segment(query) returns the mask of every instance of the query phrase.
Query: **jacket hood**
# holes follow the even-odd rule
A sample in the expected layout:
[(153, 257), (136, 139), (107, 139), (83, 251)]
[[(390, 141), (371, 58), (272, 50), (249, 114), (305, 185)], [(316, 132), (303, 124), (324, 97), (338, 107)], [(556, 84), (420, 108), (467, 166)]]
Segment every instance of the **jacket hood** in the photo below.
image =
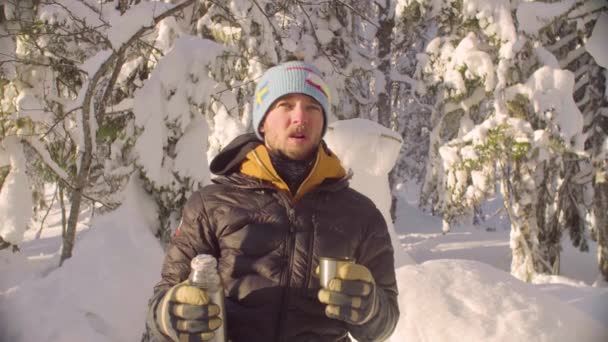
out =
[(226, 175), (238, 171), (242, 162), (245, 158), (248, 152), (259, 146), (263, 143), (258, 139), (254, 133), (247, 133), (237, 137), (226, 146), (210, 163), (210, 171), (217, 175)]

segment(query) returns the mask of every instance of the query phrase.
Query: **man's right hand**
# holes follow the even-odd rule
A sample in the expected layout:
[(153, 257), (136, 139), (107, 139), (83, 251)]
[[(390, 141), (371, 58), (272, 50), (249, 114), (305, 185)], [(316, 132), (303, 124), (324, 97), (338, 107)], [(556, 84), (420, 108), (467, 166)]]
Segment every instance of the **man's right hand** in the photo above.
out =
[(164, 296), (158, 305), (156, 311), (156, 320), (159, 330), (173, 341), (185, 342), (186, 341), (204, 341), (212, 339), (215, 331), (223, 324), (219, 316), (220, 312), (219, 306), (210, 303), (208, 294), (203, 289), (189, 285), (187, 280), (172, 287)]

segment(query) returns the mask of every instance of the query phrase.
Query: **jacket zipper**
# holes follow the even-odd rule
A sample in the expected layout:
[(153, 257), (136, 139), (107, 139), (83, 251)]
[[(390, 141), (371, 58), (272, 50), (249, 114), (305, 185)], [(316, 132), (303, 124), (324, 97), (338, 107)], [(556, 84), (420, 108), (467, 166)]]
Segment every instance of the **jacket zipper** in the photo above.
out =
[(312, 229), (310, 239), (307, 250), (308, 257), (307, 258), (307, 264), (306, 276), (304, 284), (304, 288), (303, 290), (306, 296), (309, 294), (309, 290), (308, 290), (312, 276), (313, 270), (314, 247), (317, 231), (317, 226), (318, 224), (316, 214), (313, 213), (311, 223), (312, 221)]
[(320, 157), (318, 153), (313, 166), (307, 176), (300, 184), (298, 188), (293, 196), (294, 199), (298, 198), (300, 195), (299, 196), (300, 191), (303, 187), (309, 180), (314, 173), (318, 165)]
[(280, 319), (277, 336), (278, 336), (278, 341), (284, 341), (284, 336), (285, 322), (287, 318), (287, 313), (289, 305), (290, 286), (294, 255), (293, 251), (295, 244), (296, 237), (295, 220), (295, 210), (291, 205), (289, 200), (284, 198), (284, 194), (280, 192), (277, 193), (286, 209), (289, 222), (289, 231), (288, 242), (286, 245), (286, 254), (288, 257), (287, 271), (283, 273), (281, 283), (285, 288), (281, 304), (279, 315)]

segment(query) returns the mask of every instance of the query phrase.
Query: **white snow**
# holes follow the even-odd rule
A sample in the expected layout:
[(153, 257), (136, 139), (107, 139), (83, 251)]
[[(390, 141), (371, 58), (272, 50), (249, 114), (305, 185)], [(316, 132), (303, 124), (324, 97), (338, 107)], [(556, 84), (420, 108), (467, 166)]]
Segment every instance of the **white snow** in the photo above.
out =
[(113, 10), (112, 6), (86, 6), (85, 1), (73, 0), (58, 0), (51, 2), (42, 2), (39, 9), (39, 16), (41, 20), (51, 24), (63, 24), (70, 28), (76, 25), (79, 27), (84, 26), (91, 28), (96, 28), (103, 27), (104, 23), (103, 18)]
[(559, 69), (560, 67), (559, 62), (555, 56), (549, 51), (543, 47), (542, 46), (538, 46), (534, 48), (535, 53), (537, 57), (542, 64), (550, 67), (553, 68)]
[(372, 121), (361, 119), (354, 119), (350, 120), (337, 121), (331, 124), (328, 129), (328, 133), (324, 139), (346, 167), (358, 166), (363, 171), (371, 174), (375, 176), (384, 176), (389, 172), (396, 162), (401, 144), (401, 139), (399, 135), (393, 131)]
[(438, 15), (443, 8), (450, 6), (450, 2), (453, 2), (453, 0), (446, 1), (444, 0), (397, 0), (395, 6), (395, 12), (398, 17), (403, 16), (405, 10), (415, 2), (419, 3), (422, 14), (431, 17)]
[(16, 108), (20, 117), (29, 117), (33, 121), (43, 122), (48, 117), (47, 113), (37, 97), (34, 91), (30, 88), (25, 88), (20, 91), (18, 96), (15, 101), (16, 103)]
[(327, 44), (331, 42), (334, 36), (334, 34), (331, 30), (325, 29), (319, 29), (321, 30), (316, 30), (316, 34), (318, 39), (321, 44)]
[[(90, 58), (85, 61), (80, 65), (80, 69), (87, 73), (89, 79), (93, 77), (102, 64), (109, 58), (113, 51), (107, 50), (102, 50)], [(87, 86), (81, 88), (86, 91)]]
[(153, 1), (155, 2), (141, 2), (134, 6), (130, 7), (127, 15), (122, 15), (118, 12), (114, 12), (109, 18), (110, 25), (110, 29), (108, 33), (108, 37), (114, 49), (118, 49), (123, 44), (129, 40), (135, 33), (143, 27), (153, 25), (153, 18), (156, 17), (165, 12), (173, 7), (173, 5), (162, 2)]
[(569, 71), (547, 66), (544, 66), (534, 72), (524, 85), (520, 84), (507, 89), (506, 93), (508, 98), (512, 98), (517, 93), (526, 95), (530, 99), (535, 111), (539, 117), (550, 125), (552, 131), (562, 137), (565, 145), (570, 147), (577, 151), (583, 151), (583, 140), (581, 136), (583, 125), (583, 117), (572, 96), (575, 81), (573, 73)]
[(585, 45), (586, 50), (591, 54), (598, 65), (608, 70), (608, 45), (606, 42), (608, 35), (608, 13), (602, 13), (598, 18), (596, 22), (591, 36), (587, 41)]
[[(140, 339), (145, 320), (147, 301), (158, 277), (163, 255), (162, 249), (149, 229), (155, 225), (156, 209), (150, 199), (140, 190), (141, 186), (137, 184), (137, 177), (133, 177), (127, 190), (126, 199), (122, 206), (113, 212), (95, 219), (90, 229), (79, 233), (72, 258), (66, 261), (62, 267), (57, 268), (59, 241), (50, 236), (40, 240), (32, 240), (22, 246), (25, 255), (11, 253), (6, 250), (0, 251), (0, 265), (3, 275), (24, 279), (23, 283), (5, 289), (4, 279), (0, 291), (0, 341), (46, 341), (50, 342), (93, 341), (136, 341)], [(26, 277), (20, 274), (35, 270), (36, 277)], [(55, 229), (55, 234), (61, 234), (59, 229)], [(55, 246), (55, 251), (47, 245)], [(14, 263), (21, 267), (12, 267)]]
[(388, 174), (396, 162), (402, 142), (400, 137), (394, 132), (374, 122), (362, 118), (333, 122), (328, 128), (325, 140), (330, 148), (340, 159), (344, 167), (353, 171), (354, 175), (350, 183), (353, 188), (372, 199), (384, 217), (390, 232), (395, 252), (395, 265), (399, 266), (413, 263), (412, 259), (400, 248), (390, 214), (391, 200), (391, 194), (388, 179)]
[[(418, 198), (414, 184), (399, 187), (401, 199), (393, 232), (400, 252), (410, 261), (397, 269), (401, 317), (396, 331), (390, 341), (449, 341), (454, 340), (477, 341), (605, 341), (608, 336), (607, 308), (608, 288), (587, 285), (598, 273), (593, 252), (583, 254), (566, 246), (563, 255), (563, 277), (535, 278), (536, 284), (524, 284), (509, 274), (509, 231), (499, 226), (492, 231), (476, 226), (454, 228), (452, 233), (440, 234), (441, 220), (419, 211), (413, 201)], [(56, 268), (60, 243), (58, 222), (54, 221), (40, 240), (36, 240), (31, 229), (21, 245), (22, 252), (15, 254), (7, 250), (0, 251), (0, 325), (0, 340), (17, 342), (42, 341), (137, 341), (143, 331), (147, 302), (153, 286), (159, 279), (163, 253), (158, 242), (152, 233), (158, 222), (155, 205), (141, 189), (138, 179), (133, 176), (125, 192), (125, 201), (117, 211), (93, 218), (90, 229), (78, 233), (73, 257), (60, 268)], [(386, 214), (388, 189), (386, 179), (399, 146), (393, 133), (370, 122), (355, 120), (334, 123), (328, 135), (329, 144), (338, 155), (344, 155), (348, 166), (364, 178), (352, 181), (355, 186), (370, 184), (359, 189), (366, 192)], [(580, 260), (579, 264), (566, 264), (568, 260)]]
[(401, 318), (393, 341), (602, 341), (608, 333), (605, 327), (585, 314), (573, 308), (554, 297), (540, 291), (532, 285), (519, 281), (506, 273), (487, 264), (475, 261), (451, 260), (433, 260), (416, 265), (405, 266), (397, 270), (399, 282)]
[(28, 177), (25, 172), (26, 162), (21, 144), (16, 136), (8, 136), (0, 142), (0, 166), (10, 165), (10, 169), (8, 174), (4, 180), (4, 184), (0, 190), (0, 216), (2, 222), (0, 226), (0, 236), (4, 240), (12, 244), (19, 244), (22, 242), (24, 233), (28, 227), (29, 222), (33, 214), (33, 203), (30, 190), (31, 188)]
[(188, 177), (196, 183), (204, 184), (208, 182), (209, 173), (200, 171), (206, 169), (208, 164), (206, 156), (207, 144), (205, 137), (209, 135), (209, 131), (206, 121), (201, 117), (197, 117), (192, 120), (190, 124), (186, 129), (184, 134), (177, 144), (176, 149), (177, 156), (174, 163), (174, 169), (179, 171), (182, 176)]
[[(132, 76), (139, 66), (144, 63), (144, 59), (143, 57), (139, 57), (134, 59), (123, 64), (123, 65), (120, 72), (118, 77), (117, 78), (117, 84), (121, 84), (125, 83), (128, 78)], [(128, 99), (131, 100), (133, 99)]]
[(509, 0), (463, 0), (463, 16), (470, 19), (474, 18), (478, 20), (481, 28), (488, 37), (492, 37), (497, 41), (501, 43), (500, 53), (499, 54), (501, 58), (512, 58), (514, 53), (514, 48), (517, 38), (515, 26), (511, 14), (511, 6)]
[(579, 0), (564, 0), (556, 2), (550, 3), (540, 1), (524, 2), (519, 5), (517, 9), (516, 15), (519, 25), (520, 30), (530, 35), (537, 35), (540, 30), (545, 26), (550, 24), (554, 18), (564, 14), (568, 10)]
[(213, 104), (219, 106), (216, 110), (216, 114), (213, 118), (213, 126), (222, 129), (214, 129), (212, 134), (209, 138), (209, 147), (207, 151), (207, 157), (209, 161), (218, 154), (222, 148), (229, 144), (235, 137), (246, 132), (246, 127), (229, 115), (224, 106), (220, 106), (216, 103)]
[[(430, 55), (430, 58), (422, 54), (418, 57), (425, 72), (429, 73), (431, 83), (444, 83), (449, 90), (451, 96), (465, 95), (468, 90), (474, 91), (475, 89), (467, 89), (465, 80), (479, 80), (486, 92), (492, 91), (496, 85), (496, 75), (495, 68), (490, 55), (479, 48), (480, 43), (475, 33), (470, 32), (454, 48), (451, 39), (434, 38), (428, 45), (425, 52)], [(470, 99), (466, 99), (461, 105), (466, 109), (476, 104), (483, 98), (484, 92), (474, 92)], [(438, 70), (440, 75), (434, 74)]]
[[(214, 42), (190, 36), (185, 36), (176, 40), (174, 47), (158, 64), (142, 88), (136, 91), (134, 100), (135, 125), (144, 128), (136, 143), (135, 150), (139, 157), (137, 162), (144, 170), (148, 179), (159, 187), (172, 185), (174, 178), (171, 172), (183, 173), (179, 167), (186, 167), (182, 176), (191, 176), (194, 169), (198, 168), (206, 162), (203, 147), (208, 145), (204, 140), (182, 135), (192, 123), (193, 117), (199, 114), (192, 108), (198, 105), (208, 104), (217, 84), (209, 75), (210, 65), (224, 48)], [(191, 164), (180, 162), (176, 167), (169, 158), (163, 159), (163, 148), (167, 146), (169, 137), (188, 140), (191, 144), (188, 156), (184, 156)]]

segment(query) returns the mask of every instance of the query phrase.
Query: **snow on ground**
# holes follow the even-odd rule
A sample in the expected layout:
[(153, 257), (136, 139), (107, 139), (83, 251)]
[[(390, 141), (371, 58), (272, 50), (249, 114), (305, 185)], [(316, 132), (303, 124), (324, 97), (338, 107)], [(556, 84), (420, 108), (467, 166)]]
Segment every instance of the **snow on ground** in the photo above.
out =
[[(506, 272), (510, 272), (511, 254), (509, 243), (510, 228), (507, 223), (498, 219), (487, 220), (482, 225), (460, 226), (453, 227), (449, 234), (443, 235), (441, 229), (442, 225), (441, 218), (420, 211), (417, 207), (417, 201), (409, 198), (404, 189), (401, 195), (403, 200), (398, 203), (397, 219), (395, 225), (398, 229), (400, 241), (405, 250), (418, 263), (428, 260), (441, 259), (457, 259), (480, 260)], [(589, 285), (593, 284), (597, 279), (599, 274), (597, 260), (597, 244), (588, 238), (589, 252), (582, 252), (573, 246), (568, 235), (562, 237), (561, 274)], [(496, 208), (501, 204), (493, 203), (493, 207)]]
[[(565, 277), (538, 277), (535, 284), (525, 284), (509, 274), (508, 230), (499, 224), (455, 227), (451, 233), (441, 234), (441, 220), (416, 209), (417, 185), (407, 184), (402, 186), (394, 232), (407, 255), (416, 261), (397, 268), (401, 317), (392, 341), (562, 341), (608, 341), (608, 286), (589, 286), (598, 273), (593, 252), (585, 254), (565, 247), (562, 264)], [(155, 208), (134, 178), (125, 192), (126, 200), (117, 211), (95, 217), (88, 228), (79, 232), (73, 257), (57, 268), (61, 240), (56, 211), (40, 239), (35, 239), (36, 229), (27, 231), (20, 253), (2, 250), (0, 256), (0, 341), (28, 342), (32, 341), (137, 341), (143, 332), (147, 301), (159, 277), (163, 253), (150, 228), (155, 226)], [(383, 188), (383, 180), (369, 178), (377, 190)], [(350, 128), (361, 129), (360, 124), (353, 124)]]
[[(148, 198), (140, 193), (132, 182), (124, 205), (114, 212), (95, 218), (90, 229), (82, 230), (78, 235), (73, 257), (57, 269), (60, 229), (44, 229), (48, 232), (54, 231), (56, 236), (43, 235), (40, 240), (30, 240), (22, 246), (22, 254), (14, 254), (7, 250), (0, 251), (0, 271), (3, 275), (0, 290), (0, 341), (94, 342), (111, 341), (138, 341), (141, 337), (147, 310), (147, 301), (158, 278), (163, 254), (161, 247), (151, 232), (149, 218), (154, 217), (154, 209)], [(4, 282), (6, 271), (12, 279), (23, 279), (18, 285)], [(38, 248), (28, 248), (33, 244)]]
[[(395, 226), (403, 248), (418, 264), (397, 269), (399, 283), (401, 318), (396, 333), (401, 339), (394, 341), (450, 341), (454, 340), (477, 341), (606, 341), (608, 337), (608, 287), (590, 286), (597, 278), (596, 245), (590, 240), (590, 252), (581, 252), (574, 248), (567, 237), (563, 239), (562, 266), (562, 276), (541, 276), (535, 279), (535, 284), (524, 283), (509, 274), (510, 262), (509, 227), (498, 218), (486, 221), (483, 226), (477, 225), (455, 227), (448, 234), (442, 234), (441, 219), (420, 211), (416, 206), (418, 189), (416, 184), (406, 184), (400, 189)], [(498, 203), (490, 203), (496, 208)], [(437, 329), (438, 325), (446, 329)]]
[(403, 267), (396, 271), (399, 281), (401, 317), (396, 334), (400, 337), (394, 341), (593, 341), (605, 341), (608, 331), (598, 322), (555, 297), (541, 292), (532, 285), (524, 283), (504, 272), (482, 262), (444, 259), (427, 261), (421, 264)]

